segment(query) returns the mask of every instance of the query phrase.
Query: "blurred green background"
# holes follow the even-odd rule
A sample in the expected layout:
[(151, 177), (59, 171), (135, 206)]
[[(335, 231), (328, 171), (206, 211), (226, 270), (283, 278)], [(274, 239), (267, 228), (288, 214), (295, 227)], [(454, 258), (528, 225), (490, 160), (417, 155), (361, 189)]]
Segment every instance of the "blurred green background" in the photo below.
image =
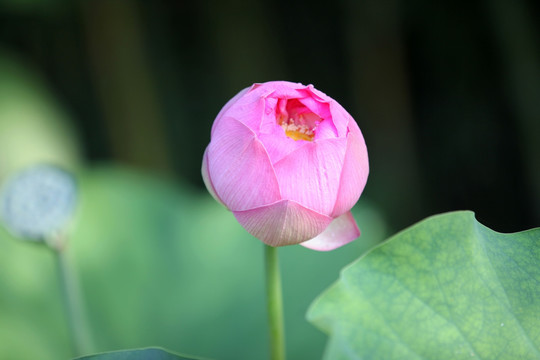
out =
[[(115, 166), (95, 168), (80, 173), (81, 205), (73, 225), (67, 257), (79, 277), (96, 352), (147, 346), (162, 346), (175, 351), (218, 359), (265, 359), (268, 353), (264, 289), (263, 247), (237, 224), (233, 216), (209, 196), (196, 193), (188, 186), (180, 186)], [(61, 308), (60, 287), (55, 272), (55, 259), (51, 250), (39, 244), (21, 242), (0, 231), (0, 356), (7, 359), (68, 359), (71, 353), (66, 319)], [(340, 268), (349, 263), (385, 236), (384, 222), (378, 213), (365, 204), (355, 208), (355, 215), (363, 231), (363, 237), (350, 245), (329, 253), (316, 252), (297, 246), (280, 249), (285, 297), (286, 329), (290, 358), (320, 358), (327, 338), (305, 321), (305, 313), (312, 300), (337, 278)]]
[[(279, 79), (312, 84), (340, 102), (359, 123), (369, 150), (371, 171), (366, 190), (354, 211), (364, 235), (356, 242), (332, 253), (317, 253), (297, 246), (281, 249), (290, 358), (320, 358), (326, 337), (305, 322), (304, 313), (313, 298), (336, 279), (341, 268), (390, 234), (434, 213), (462, 209), (474, 210), (479, 221), (497, 231), (512, 232), (540, 225), (540, 98), (539, 3), (534, 1), (406, 1), (346, 0), (334, 2), (282, 1), (144, 1), (0, 0), (0, 181), (24, 166), (43, 161), (56, 163), (77, 173), (82, 202), (73, 225), (68, 256), (80, 275), (96, 351), (156, 345), (178, 351), (223, 359), (264, 359), (267, 353), (261, 244), (242, 230), (233, 217), (206, 193), (200, 175), (200, 163), (215, 115), (230, 97), (252, 83)], [(0, 228), (0, 359), (57, 359), (70, 357), (68, 336), (60, 303), (52, 253), (41, 246), (16, 241)]]

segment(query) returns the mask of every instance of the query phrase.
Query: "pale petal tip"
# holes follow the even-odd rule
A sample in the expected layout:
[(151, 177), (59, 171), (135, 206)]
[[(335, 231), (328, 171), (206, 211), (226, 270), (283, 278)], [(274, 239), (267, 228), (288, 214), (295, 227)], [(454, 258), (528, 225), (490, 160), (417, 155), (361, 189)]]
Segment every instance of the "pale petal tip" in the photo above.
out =
[(332, 222), (323, 232), (316, 237), (310, 240), (301, 243), (301, 245), (309, 249), (320, 251), (330, 251), (336, 249), (357, 239), (360, 235), (360, 231), (350, 211), (334, 219)]
[(299, 244), (313, 237), (332, 223), (332, 218), (309, 209), (291, 200), (281, 200), (277, 202), (266, 206), (244, 211), (232, 211), (238, 221), (248, 232), (268, 245), (275, 247)]

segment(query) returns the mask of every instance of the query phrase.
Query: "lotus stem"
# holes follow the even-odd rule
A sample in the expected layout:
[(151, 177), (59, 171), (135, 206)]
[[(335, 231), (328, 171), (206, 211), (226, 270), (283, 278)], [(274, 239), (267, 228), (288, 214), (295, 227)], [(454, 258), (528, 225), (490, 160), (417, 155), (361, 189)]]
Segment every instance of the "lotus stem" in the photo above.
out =
[(71, 266), (66, 256), (64, 247), (53, 248), (57, 264), (57, 269), (63, 304), (63, 306), (68, 322), (71, 339), (73, 353), (77, 356), (85, 355), (92, 352), (92, 344), (83, 310), (83, 305), (78, 282)]
[(265, 252), (266, 287), (267, 297), (267, 304), (270, 344), (270, 360), (285, 360), (285, 347), (284, 324), (283, 310), (282, 291), (278, 257), (278, 249), (264, 244)]

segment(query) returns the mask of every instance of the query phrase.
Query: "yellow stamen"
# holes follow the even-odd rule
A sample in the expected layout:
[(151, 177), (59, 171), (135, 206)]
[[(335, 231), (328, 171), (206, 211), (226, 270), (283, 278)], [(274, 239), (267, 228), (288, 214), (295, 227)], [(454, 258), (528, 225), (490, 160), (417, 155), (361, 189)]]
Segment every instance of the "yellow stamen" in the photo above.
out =
[(295, 124), (294, 119), (290, 119), (286, 122), (282, 120), (281, 122), (281, 126), (285, 132), (286, 135), (296, 141), (301, 140), (312, 141), (315, 135), (312, 129), (308, 126), (304, 124)]
[(285, 133), (289, 138), (291, 138), (296, 141), (300, 140), (311, 141), (313, 140), (314, 134), (308, 135), (308, 134), (297, 131), (292, 131), (286, 130)]

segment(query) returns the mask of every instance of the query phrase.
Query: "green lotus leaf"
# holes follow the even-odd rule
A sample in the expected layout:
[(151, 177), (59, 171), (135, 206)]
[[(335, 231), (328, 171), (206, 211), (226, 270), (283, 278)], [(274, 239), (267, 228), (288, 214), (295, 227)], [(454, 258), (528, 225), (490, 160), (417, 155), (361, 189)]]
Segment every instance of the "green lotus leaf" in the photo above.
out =
[(189, 357), (182, 355), (177, 355), (164, 350), (159, 348), (147, 348), (143, 349), (127, 350), (109, 352), (86, 356), (80, 357), (76, 360), (191, 360), (198, 359), (200, 358)]
[(472, 212), (454, 212), (429, 218), (394, 236), (343, 270), (340, 279), (316, 300), (308, 312), (308, 319), (330, 336), (325, 352), (325, 358), (334, 360), (347, 359), (540, 359), (540, 229), (511, 234), (497, 233), (477, 222)]

